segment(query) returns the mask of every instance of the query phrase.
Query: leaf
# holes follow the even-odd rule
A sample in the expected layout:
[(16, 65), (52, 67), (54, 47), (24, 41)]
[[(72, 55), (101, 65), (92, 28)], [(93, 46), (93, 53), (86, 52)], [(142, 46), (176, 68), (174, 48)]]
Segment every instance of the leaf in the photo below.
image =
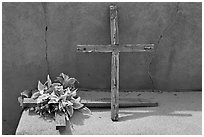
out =
[(49, 99), (51, 100), (47, 103), (49, 104), (53, 104), (58, 102), (58, 100), (56, 99)]
[(75, 92), (79, 89), (74, 89), (76, 90), (72, 91), (71, 95), (74, 97), (78, 94)]
[(51, 99), (58, 99), (58, 98), (54, 93), (53, 95), (54, 91), (49, 97)]
[(59, 96), (64, 94), (63, 86), (55, 86), (53, 92), (54, 90), (55, 95)]
[(65, 108), (70, 117), (72, 117), (74, 112), (73, 107), (71, 106), (66, 106)]
[(37, 103), (41, 103), (49, 97), (49, 95), (47, 94), (43, 94), (37, 98)]
[(78, 98), (74, 100), (77, 102), (80, 102), (81, 100), (81, 98), (79, 96)]
[(32, 89), (34, 90), (31, 90), (32, 95), (37, 92), (40, 92), (36, 89)]
[(59, 83), (52, 83), (51, 87), (52, 86), (53, 87), (62, 85)]
[(59, 97), (60, 95), (57, 90), (54, 90), (54, 94)]
[(48, 88), (50, 88), (52, 84), (52, 82), (49, 75), (47, 77), (48, 84)]
[(58, 110), (60, 110), (61, 112), (62, 106), (60, 101), (58, 105)]
[(92, 115), (92, 113), (90, 109), (86, 107), (83, 108), (79, 110), (79, 111), (83, 113), (83, 114)]
[(80, 109), (84, 107), (84, 104), (82, 104), (78, 102), (72, 102), (73, 104), (73, 108), (76, 109)]
[(20, 104), (20, 106), (23, 106), (23, 97), (21, 96), (18, 97), (18, 101)]
[(62, 91), (63, 90), (63, 86), (55, 86), (54, 88), (59, 91)]
[(66, 104), (63, 100), (61, 103), (61, 104), (63, 108), (67, 105)]
[(53, 96), (58, 96), (54, 93), (57, 92), (55, 90), (55, 88), (51, 94), (51, 98)]
[(72, 106), (73, 104), (73, 103), (67, 100), (68, 101), (65, 101), (66, 106)]
[(80, 100), (81, 102), (81, 98), (79, 97), (76, 98), (76, 99), (73, 97), (71, 97), (70, 101), (72, 102), (81, 103)]
[(69, 86), (66, 90), (65, 88), (65, 94), (70, 94), (71, 92)]
[(72, 85), (77, 81), (78, 82), (75, 78), (70, 78), (67, 80), (67, 84)]
[(60, 90), (58, 91), (59, 95), (64, 95), (64, 91), (62, 90)]
[(65, 80), (61, 77), (57, 77), (55, 81), (57, 81), (61, 83), (61, 85), (64, 81)]
[(64, 88), (70, 87), (74, 87), (73, 86), (76, 80), (75, 78), (68, 78), (64, 79), (64, 80), (63, 84)]
[(37, 99), (41, 94), (39, 91), (37, 92), (36, 92), (30, 97), (33, 99)]
[(32, 94), (32, 92), (28, 90), (23, 90), (25, 91), (21, 92), (21, 96), (23, 96), (27, 98), (30, 98)]
[(38, 90), (39, 90), (41, 94), (43, 94), (45, 86), (39, 81), (38, 82)]
[(47, 95), (47, 93), (51, 94), (53, 92), (54, 88), (55, 87), (51, 87), (47, 90), (43, 92), (46, 93)]
[(64, 88), (67, 88), (68, 87), (68, 83), (67, 83), (69, 79), (69, 76), (63, 73), (60, 74), (60, 75), (63, 79), (62, 83)]
[(69, 76), (63, 73), (61, 73), (59, 77), (57, 77), (55, 81), (59, 81), (60, 83), (64, 85), (65, 81), (67, 81), (69, 78)]
[(66, 114), (65, 112), (65, 118), (68, 122), (69, 120), (68, 114)]
[(58, 98), (60, 99), (64, 101), (65, 101), (68, 95), (69, 94), (66, 94), (62, 95)]
[(60, 74), (60, 75), (64, 80), (68, 80), (69, 78), (69, 76), (63, 73)]
[(77, 81), (79, 83), (75, 78), (69, 78), (69, 76), (63, 73), (61, 73), (59, 77), (58, 76), (56, 80), (60, 82), (63, 86), (65, 88), (70, 87), (74, 87), (74, 83)]

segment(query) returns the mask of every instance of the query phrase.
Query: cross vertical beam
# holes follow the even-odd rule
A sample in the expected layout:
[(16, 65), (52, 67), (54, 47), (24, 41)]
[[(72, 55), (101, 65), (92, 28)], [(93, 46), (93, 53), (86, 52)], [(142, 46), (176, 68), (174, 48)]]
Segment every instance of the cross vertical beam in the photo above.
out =
[[(111, 77), (111, 117), (112, 121), (118, 121), (119, 103), (119, 52), (117, 51), (113, 51), (112, 54)], [(118, 14), (117, 7), (115, 5), (111, 5), (110, 8), (110, 21), (111, 39), (111, 44), (115, 46), (119, 46), (119, 40), (118, 23)]]

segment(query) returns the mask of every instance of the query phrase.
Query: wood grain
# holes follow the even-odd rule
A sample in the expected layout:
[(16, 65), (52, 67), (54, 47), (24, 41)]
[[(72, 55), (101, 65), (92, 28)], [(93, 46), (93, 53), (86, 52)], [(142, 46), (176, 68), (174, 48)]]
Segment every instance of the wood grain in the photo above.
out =
[(55, 115), (56, 129), (57, 130), (59, 130), (59, 128), (65, 128), (66, 127), (66, 123), (65, 114), (64, 113), (56, 112)]
[[(120, 97), (119, 100), (119, 108), (136, 107), (154, 107), (158, 106), (158, 102), (153, 101), (148, 99), (138, 98), (132, 98)], [(97, 99), (91, 99), (93, 100), (87, 99), (82, 99), (81, 102), (82, 103), (87, 107), (90, 108), (111, 108), (111, 98), (99, 98)]]
[(118, 27), (119, 29), (118, 24), (118, 13), (117, 6), (115, 5), (111, 5), (110, 8), (110, 23), (111, 37), (111, 44), (118, 45), (119, 43), (119, 34)]
[(120, 52), (152, 52), (154, 48), (154, 44), (120, 44), (119, 46), (113, 45), (77, 45), (77, 52), (109, 52), (107, 53), (111, 52), (115, 52), (113, 51)]
[[(28, 107), (33, 107), (37, 106), (37, 102), (36, 98), (35, 100), (31, 98), (24, 98), (23, 101), (23, 108)], [(59, 104), (57, 103), (49, 103), (52, 104)]]
[[(112, 121), (118, 121), (119, 103), (119, 52), (115, 51), (112, 52), (111, 76), (111, 117)], [(119, 39), (118, 24), (118, 20), (117, 7), (115, 5), (111, 5), (110, 8), (110, 18), (111, 40), (111, 44), (114, 45), (116, 46), (114, 47), (118, 47), (119, 43)]]
[(37, 100), (35, 100), (31, 98), (24, 98), (23, 101), (23, 108), (28, 107), (33, 107), (37, 106)]

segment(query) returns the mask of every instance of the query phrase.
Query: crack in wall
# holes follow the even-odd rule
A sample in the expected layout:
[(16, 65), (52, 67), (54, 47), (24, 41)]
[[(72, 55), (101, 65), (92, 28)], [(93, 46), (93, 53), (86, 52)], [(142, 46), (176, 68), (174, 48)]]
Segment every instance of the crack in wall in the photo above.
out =
[(40, 3), (42, 4), (43, 9), (44, 13), (45, 27), (44, 39), (45, 43), (45, 58), (47, 66), (47, 73), (50, 74), (49, 66), (48, 53), (48, 49), (47, 34), (48, 29), (47, 16), (47, 3), (45, 2)]
[(152, 77), (150, 70), (150, 67), (152, 63), (152, 60), (155, 58), (156, 52), (161, 40), (162, 40), (163, 36), (163, 30), (162, 33), (161, 33), (157, 42), (157, 44), (154, 49), (155, 49), (152, 56), (151, 52), (150, 54), (150, 58), (151, 58), (148, 65), (148, 75), (152, 85), (152, 92), (154, 92), (156, 88), (155, 83), (153, 79), (153, 75)]
[(177, 14), (179, 11), (179, 2), (177, 2), (176, 9)]
[[(151, 76), (150, 67), (152, 63), (152, 61), (155, 57), (157, 51), (157, 47), (158, 48), (163, 37), (163, 33), (171, 27), (176, 22), (176, 18), (175, 21), (172, 22), (168, 25), (164, 29), (159, 36), (159, 40), (158, 38), (157, 43), (155, 47), (155, 51), (153, 52), (153, 56), (150, 52), (150, 57), (151, 57), (148, 67), (148, 74), (149, 78), (151, 81), (152, 87), (152, 91), (154, 91), (156, 87), (155, 88), (155, 84), (152, 74)], [(49, 75), (50, 71), (49, 65), (48, 54), (48, 49), (47, 34), (48, 29), (47, 16), (47, 4), (46, 2), (42, 2), (42, 5), (44, 13), (45, 27), (45, 40), (44, 38), (45, 44), (45, 58), (47, 66), (47, 72)], [(177, 2), (176, 5), (176, 12), (175, 19), (178, 13), (179, 14), (181, 13), (182, 15), (182, 11), (180, 9), (179, 2)]]
[(183, 14), (183, 10), (180, 5), (180, 2), (177, 2), (176, 9), (176, 13), (178, 13)]
[(174, 18), (175, 18), (175, 21), (172, 22), (168, 25), (164, 29), (159, 36), (159, 39), (157, 41), (157, 45), (155, 47), (155, 51), (152, 53), (155, 55), (151, 56), (153, 55), (150, 55), (151, 58), (148, 66), (148, 75), (151, 81), (152, 85), (152, 92), (154, 92), (155, 88), (155, 83), (153, 79), (150, 71), (150, 67), (152, 63), (153, 57), (154, 59), (157, 51), (158, 46), (159, 48), (160, 42), (163, 38), (164, 36), (164, 32), (170, 28), (172, 26), (173, 26), (176, 21), (177, 14), (181, 14), (180, 13), (182, 14), (182, 10), (181, 12), (180, 8), (179, 4), (181, 3), (177, 2), (176, 5), (176, 14)]

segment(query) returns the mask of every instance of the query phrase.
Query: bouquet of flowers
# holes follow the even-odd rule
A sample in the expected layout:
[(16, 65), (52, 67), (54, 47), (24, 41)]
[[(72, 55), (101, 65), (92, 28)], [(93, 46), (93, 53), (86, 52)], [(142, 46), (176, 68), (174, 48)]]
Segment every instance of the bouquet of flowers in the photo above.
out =
[(47, 80), (43, 85), (39, 80), (38, 83), (38, 88), (34, 90), (30, 91), (29, 90), (25, 90), (22, 92), (20, 97), (18, 97), (18, 101), (19, 101), (21, 106), (23, 106), (23, 99), (26, 98), (31, 98), (35, 100), (37, 100), (37, 106), (31, 108), (40, 115), (45, 116), (50, 114), (54, 114), (56, 112), (61, 112), (65, 114), (66, 120), (68, 120), (73, 116), (74, 110), (79, 110), (85, 113), (91, 114), (91, 111), (81, 103), (81, 99), (77, 94), (77, 90), (79, 90), (75, 88), (75, 82), (79, 83), (75, 78), (71, 78), (67, 75), (63, 73), (62, 73), (54, 80), (57, 82), (52, 83), (52, 82), (49, 75), (47, 76)]

